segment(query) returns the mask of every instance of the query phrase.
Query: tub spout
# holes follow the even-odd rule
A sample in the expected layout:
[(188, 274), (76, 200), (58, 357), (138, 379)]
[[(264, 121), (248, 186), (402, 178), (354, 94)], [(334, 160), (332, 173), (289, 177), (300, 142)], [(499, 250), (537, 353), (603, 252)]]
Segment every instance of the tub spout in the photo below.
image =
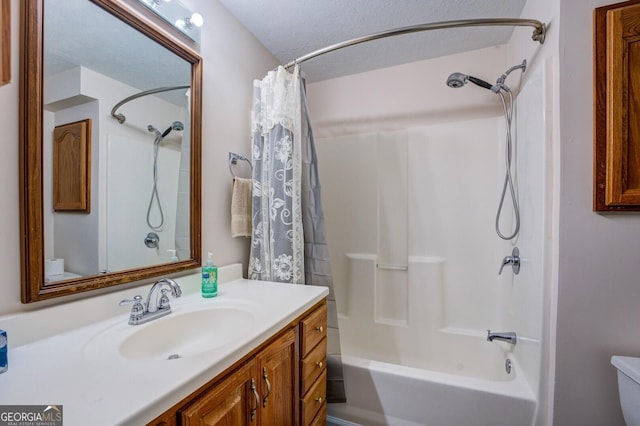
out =
[(517, 337), (515, 332), (492, 332), (491, 330), (487, 330), (487, 341), (499, 340), (515, 345), (517, 341)]

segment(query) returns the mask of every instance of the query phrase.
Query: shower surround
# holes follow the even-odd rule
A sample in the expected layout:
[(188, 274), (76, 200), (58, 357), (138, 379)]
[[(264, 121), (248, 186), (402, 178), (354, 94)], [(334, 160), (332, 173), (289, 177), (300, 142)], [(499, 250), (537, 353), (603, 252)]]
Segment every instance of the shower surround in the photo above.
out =
[[(518, 170), (515, 177), (520, 194), (522, 229), (515, 243), (520, 249), (524, 264), (518, 277), (508, 268), (499, 277), (498, 270), (503, 257), (511, 253), (512, 243), (503, 241), (495, 234), (494, 223), (505, 168), (504, 149), (504, 122), (496, 95), (485, 90), (469, 88), (463, 93), (445, 87), (446, 77), (455, 69), (489, 79), (497, 77), (507, 64), (506, 49), (500, 46), (312, 84), (309, 88), (310, 110), (316, 129), (328, 235), (341, 330), (348, 404), (329, 405), (330, 420), (375, 424), (534, 424), (539, 403), (546, 213), (544, 66), (533, 63), (523, 83), (514, 120), (519, 124), (515, 139)], [(517, 332), (518, 345), (486, 341), (486, 330)], [(512, 229), (511, 208), (508, 202), (501, 229)], [(495, 410), (506, 405), (512, 409), (501, 419), (495, 417)], [(446, 393), (447, 398), (439, 400), (433, 396)], [(505, 370), (507, 359), (511, 365), (510, 375)]]

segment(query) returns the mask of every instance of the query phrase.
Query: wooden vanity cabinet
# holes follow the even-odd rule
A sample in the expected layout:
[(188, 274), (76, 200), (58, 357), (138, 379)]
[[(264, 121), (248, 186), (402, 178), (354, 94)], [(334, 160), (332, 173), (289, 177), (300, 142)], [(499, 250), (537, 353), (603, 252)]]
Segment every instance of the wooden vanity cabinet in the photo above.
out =
[(300, 386), (301, 424), (305, 426), (316, 424), (325, 424), (326, 418), (326, 381), (327, 327), (327, 305), (323, 304), (312, 311), (300, 321), (300, 338), (301, 356), (300, 367), (301, 377)]
[(297, 327), (282, 335), (256, 356), (257, 372), (259, 383), (260, 407), (260, 424), (278, 426), (295, 424), (297, 416), (297, 406), (298, 395), (297, 391), (298, 375), (297, 364), (298, 360), (297, 341)]
[(190, 425), (226, 425), (230, 426), (257, 425), (279, 426), (298, 425), (326, 425), (326, 337), (326, 302), (323, 300), (267, 342), (254, 350), (236, 364), (148, 424), (155, 426)]
[(250, 362), (241, 367), (220, 383), (191, 403), (184, 409), (178, 410), (178, 416), (182, 425), (250, 425), (257, 415), (257, 404), (253, 389), (255, 385), (255, 362)]
[(199, 397), (177, 412), (182, 425), (283, 425), (294, 424), (296, 416), (295, 405), (297, 399), (295, 390), (296, 378), (295, 372), (296, 354), (296, 327), (284, 333), (255, 356)]

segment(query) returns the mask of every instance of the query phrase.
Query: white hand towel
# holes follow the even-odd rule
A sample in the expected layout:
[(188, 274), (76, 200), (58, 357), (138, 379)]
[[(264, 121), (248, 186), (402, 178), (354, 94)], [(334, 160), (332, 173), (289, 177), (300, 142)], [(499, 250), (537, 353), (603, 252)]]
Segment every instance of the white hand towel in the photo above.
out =
[(250, 237), (252, 233), (252, 222), (251, 218), (252, 214), (252, 179), (239, 178), (235, 178), (233, 182), (233, 186), (231, 206), (231, 229), (232, 237)]

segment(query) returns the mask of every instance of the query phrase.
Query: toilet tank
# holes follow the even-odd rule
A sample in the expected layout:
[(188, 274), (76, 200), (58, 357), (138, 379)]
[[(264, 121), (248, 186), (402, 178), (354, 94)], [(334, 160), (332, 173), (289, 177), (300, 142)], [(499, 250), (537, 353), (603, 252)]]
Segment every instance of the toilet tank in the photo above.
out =
[(622, 412), (627, 426), (636, 426), (640, 425), (640, 358), (619, 356), (612, 356), (611, 363), (618, 369), (618, 387)]

